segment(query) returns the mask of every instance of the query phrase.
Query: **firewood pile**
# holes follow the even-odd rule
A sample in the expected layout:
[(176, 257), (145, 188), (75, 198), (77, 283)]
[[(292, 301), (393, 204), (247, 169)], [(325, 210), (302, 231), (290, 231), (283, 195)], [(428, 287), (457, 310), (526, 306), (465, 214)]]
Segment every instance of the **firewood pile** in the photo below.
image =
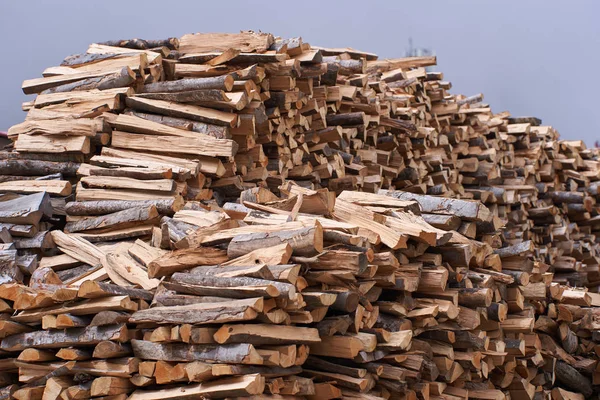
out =
[(0, 399), (126, 399), (139, 400), (217, 398), (272, 399), (582, 399), (597, 396), (600, 379), (600, 279), (597, 237), (600, 232), (599, 153), (578, 141), (559, 140), (557, 131), (533, 117), (511, 117), (508, 111), (494, 114), (481, 96), (452, 95), (442, 73), (429, 71), (435, 56), (379, 60), (376, 55), (348, 48), (316, 48), (298, 38), (284, 39), (263, 33), (243, 32), (236, 34), (192, 34), (165, 40), (121, 40), (95, 44), (23, 84), (23, 92), (37, 96), (23, 105), (26, 120), (7, 131), (13, 145), (0, 154), (0, 354)]

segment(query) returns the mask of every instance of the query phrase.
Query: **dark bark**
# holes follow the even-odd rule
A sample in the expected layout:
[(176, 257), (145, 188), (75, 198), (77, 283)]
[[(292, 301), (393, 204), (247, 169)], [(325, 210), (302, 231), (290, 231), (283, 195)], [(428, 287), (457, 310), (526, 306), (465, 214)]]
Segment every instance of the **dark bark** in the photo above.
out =
[(128, 67), (123, 67), (120, 72), (103, 76), (89, 78), (54, 87), (43, 91), (42, 94), (46, 94), (67, 92), (89, 90), (97, 89), (98, 90), (103, 90), (131, 86), (135, 81), (135, 73)]
[(587, 398), (591, 396), (593, 392), (591, 382), (574, 368), (565, 362), (559, 360), (556, 364), (555, 372), (557, 381), (564, 385), (571, 390), (581, 393)]
[(219, 89), (229, 91), (232, 89), (234, 82), (234, 78), (229, 75), (224, 75), (224, 76), (205, 78), (191, 78), (172, 81), (168, 81), (160, 82), (144, 85), (140, 92), (144, 93), (177, 92), (193, 90), (210, 89)]
[(65, 210), (68, 215), (80, 216), (101, 215), (109, 214), (125, 210), (136, 207), (142, 207), (155, 206), (160, 214), (168, 215), (172, 215), (177, 211), (181, 209), (182, 203), (176, 199), (166, 199), (162, 200), (138, 200), (140, 201), (110, 200), (71, 202), (67, 203)]
[(162, 47), (166, 47), (171, 50), (177, 50), (179, 46), (179, 39), (175, 37), (170, 38), (155, 40), (148, 40), (136, 38), (132, 39), (115, 40), (111, 40), (99, 43), (99, 44), (108, 46), (119, 47), (142, 50), (152, 49)]

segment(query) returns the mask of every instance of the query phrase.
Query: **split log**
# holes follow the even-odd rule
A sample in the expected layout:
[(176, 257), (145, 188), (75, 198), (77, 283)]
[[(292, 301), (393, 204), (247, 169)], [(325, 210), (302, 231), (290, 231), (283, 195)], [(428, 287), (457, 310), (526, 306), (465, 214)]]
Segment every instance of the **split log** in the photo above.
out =
[(137, 311), (131, 315), (130, 322), (135, 323), (149, 322), (161, 324), (178, 323), (202, 324), (223, 323), (227, 322), (251, 320), (256, 318), (257, 312), (261, 312), (263, 308), (263, 298), (255, 298), (253, 299), (234, 300), (226, 302), (201, 303), (170, 307), (155, 307), (151, 309)]
[(180, 210), (184, 203), (181, 198), (177, 197), (172, 199), (154, 200), (126, 201), (109, 200), (99, 201), (79, 201), (67, 203), (65, 210), (68, 215), (81, 216), (103, 215), (110, 214), (138, 207), (147, 207), (154, 206), (160, 214), (171, 215)]
[(60, 348), (68, 346), (95, 345), (106, 340), (124, 341), (128, 340), (127, 335), (127, 329), (125, 325), (111, 325), (99, 327), (95, 326), (91, 327), (70, 329), (62, 331), (38, 331), (13, 335), (3, 339), (0, 345), (1, 349), (7, 351), (21, 351), (28, 347), (41, 348)]
[(265, 382), (264, 377), (258, 374), (221, 379), (194, 385), (188, 385), (183, 394), (180, 388), (162, 389), (151, 391), (136, 390), (129, 398), (131, 400), (157, 400), (180, 399), (194, 399), (200, 397), (222, 398), (231, 397), (239, 397), (251, 395), (260, 395), (264, 392)]
[(210, 248), (199, 248), (195, 249), (180, 249), (166, 254), (152, 261), (148, 266), (148, 277), (155, 278), (165, 276), (192, 267), (202, 265), (214, 265), (222, 263), (228, 260), (226, 253), (221, 250)]
[(52, 87), (43, 91), (43, 94), (90, 90), (96, 89), (101, 90), (111, 89), (130, 86), (135, 82), (135, 73), (127, 65), (119, 71), (108, 75), (87, 78), (81, 80)]
[(189, 119), (201, 122), (233, 127), (237, 125), (237, 116), (236, 114), (204, 108), (199, 106), (178, 104), (166, 101), (158, 100), (145, 99), (138, 97), (128, 97), (126, 101), (128, 107), (137, 110), (151, 113), (155, 113), (168, 116)]
[(136, 357), (148, 360), (177, 361), (205, 361), (221, 363), (244, 364), (262, 364), (263, 360), (252, 345), (248, 344), (205, 345), (193, 345), (177, 343), (163, 344), (146, 341), (136, 340), (132, 340), (131, 344)]
[(289, 327), (276, 325), (258, 324), (242, 324), (238, 325), (223, 325), (214, 335), (215, 340), (220, 344), (237, 343), (250, 343), (256, 345), (293, 343), (300, 344), (305, 343), (320, 342), (318, 331), (313, 328)]
[(257, 249), (275, 246), (284, 243), (290, 244), (293, 252), (298, 255), (310, 256), (322, 252), (323, 248), (323, 231), (321, 225), (317, 222), (314, 227), (296, 230), (272, 232), (268, 233), (253, 233), (240, 235), (233, 237), (227, 248), (227, 255), (231, 258), (235, 258), (241, 256)]
[(153, 224), (158, 222), (159, 216), (158, 212), (155, 206), (152, 205), (147, 207), (136, 207), (97, 217), (84, 218), (77, 221), (67, 223), (65, 227), (65, 232), (72, 232), (91, 231), (95, 233), (99, 233), (135, 226), (139, 224)]
[(438, 214), (455, 215), (466, 220), (473, 221), (491, 221), (492, 215), (488, 208), (477, 201), (461, 200), (419, 195), (408, 192), (396, 191), (391, 191), (381, 190), (380, 194), (390, 196), (401, 200), (414, 201), (418, 202), (423, 212)]

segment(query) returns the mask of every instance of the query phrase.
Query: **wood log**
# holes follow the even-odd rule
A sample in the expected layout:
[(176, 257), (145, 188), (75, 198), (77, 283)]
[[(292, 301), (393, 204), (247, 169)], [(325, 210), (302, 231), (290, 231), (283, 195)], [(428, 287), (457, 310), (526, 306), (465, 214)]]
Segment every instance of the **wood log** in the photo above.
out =
[(217, 277), (177, 272), (172, 275), (170, 282), (166, 283), (166, 287), (177, 285), (178, 289), (188, 290), (191, 294), (215, 296), (224, 295), (234, 298), (242, 298), (253, 297), (253, 295), (259, 293), (263, 296), (272, 297), (285, 296), (291, 299), (295, 298), (296, 294), (295, 286), (288, 283), (273, 281), (247, 277)]
[(124, 357), (130, 355), (132, 351), (130, 345), (122, 343), (117, 343), (110, 341), (105, 341), (97, 344), (94, 349), (92, 356), (95, 358), (115, 358)]
[(493, 217), (488, 208), (478, 202), (474, 201), (440, 198), (432, 196), (428, 196), (416, 195), (412, 193), (399, 191), (388, 191), (382, 190), (379, 194), (387, 195), (402, 200), (412, 200), (418, 202), (423, 212), (444, 214), (449, 215), (455, 215), (466, 220), (473, 221), (488, 221)]
[(135, 226), (140, 223), (145, 224), (153, 224), (158, 222), (159, 216), (158, 212), (155, 206), (152, 205), (147, 207), (136, 207), (97, 217), (84, 218), (77, 221), (67, 223), (65, 227), (65, 232), (72, 232), (91, 231), (95, 233), (99, 233)]
[(132, 340), (132, 345), (134, 353), (137, 357), (149, 360), (176, 361), (206, 361), (237, 364), (262, 364), (263, 360), (251, 344), (203, 345), (193, 345), (177, 343), (166, 344), (162, 344), (139, 340)]
[(224, 262), (228, 260), (226, 253), (224, 251), (212, 248), (199, 248), (195, 249), (180, 249), (166, 254), (152, 261), (148, 266), (148, 276), (152, 278), (161, 277), (196, 266), (203, 265), (215, 265)]
[(149, 291), (142, 289), (121, 286), (104, 282), (97, 282), (89, 280), (82, 283), (79, 287), (77, 294), (78, 297), (90, 299), (95, 298), (104, 298), (114, 296), (127, 296), (132, 299), (142, 299), (148, 301), (152, 301), (153, 297), (153, 293)]
[(161, 389), (150, 391), (136, 390), (129, 398), (132, 400), (187, 399), (209, 396), (215, 398), (237, 397), (251, 395), (260, 395), (264, 392), (265, 380), (261, 375), (257, 374), (221, 379), (209, 382), (192, 385), (188, 385), (184, 394), (179, 388)]
[(92, 327), (71, 329), (63, 331), (38, 331), (13, 335), (2, 340), (0, 348), (7, 351), (21, 351), (28, 347), (41, 348), (61, 348), (66, 346), (89, 345), (95, 345), (106, 340), (113, 340), (122, 342), (127, 340), (127, 329), (125, 325), (110, 325), (101, 327), (94, 326)]
[(71, 194), (72, 190), (70, 182), (61, 180), (35, 181), (23, 180), (25, 181), (13, 181), (0, 183), (0, 192), (7, 192), (22, 193), (26, 194), (44, 192), (60, 196), (67, 196)]
[(572, 367), (563, 361), (557, 361), (555, 373), (556, 373), (556, 379), (562, 384), (573, 390), (580, 391), (583, 395), (587, 397), (592, 395), (593, 391), (589, 380)]
[(236, 34), (220, 34), (200, 33), (184, 35), (180, 39), (179, 50), (184, 53), (204, 53), (214, 51), (225, 51), (230, 48), (238, 48), (243, 52), (251, 53), (256, 52), (260, 53), (265, 51), (273, 44), (274, 40), (273, 35), (264, 33), (256, 33), (249, 31)]
[(116, 147), (134, 150), (157, 151), (161, 151), (162, 149), (169, 148), (171, 152), (181, 154), (202, 155), (212, 157), (232, 157), (236, 154), (238, 147), (236, 142), (226, 139), (216, 139), (206, 135), (198, 135), (194, 137), (156, 136), (150, 135), (132, 134), (124, 132), (114, 131), (112, 137), (112, 145)]
[(37, 176), (41, 176), (60, 173), (65, 176), (75, 176), (80, 164), (73, 162), (57, 162), (38, 160), (4, 159), (0, 161), (0, 174), (5, 175)]
[(195, 78), (183, 79), (175, 81), (170, 81), (158, 82), (146, 85), (143, 86), (141, 93), (179, 92), (193, 90), (198, 90), (219, 89), (229, 91), (233, 89), (234, 78), (230, 75), (223, 75), (223, 76), (200, 78)]
[(37, 225), (42, 217), (43, 216), (52, 216), (52, 210), (49, 195), (45, 193), (38, 193), (0, 202), (0, 221), (7, 223)]
[[(190, 130), (195, 132), (209, 135), (219, 139), (230, 139), (231, 137), (228, 127), (219, 125), (208, 124), (201, 122), (189, 120), (181, 118), (162, 116), (164, 115), (150, 114), (131, 110), (129, 113), (135, 116), (146, 120), (181, 129)], [(175, 82), (181, 82), (180, 80)]]
[(125, 201), (113, 201), (109, 200), (101, 201), (89, 201), (71, 202), (67, 203), (65, 210), (68, 215), (81, 216), (89, 216), (110, 214), (138, 207), (147, 207), (154, 206), (160, 214), (171, 215), (180, 210), (184, 203), (181, 198), (176, 197), (171, 199), (155, 200)]
[(131, 315), (130, 322), (135, 323), (149, 322), (162, 324), (175, 323), (207, 324), (251, 320), (257, 317), (257, 312), (263, 311), (263, 302), (262, 298), (235, 300), (227, 302), (199, 303), (172, 307), (155, 307), (151, 309), (137, 311)]
[(303, 343), (307, 344), (320, 341), (317, 329), (309, 328), (275, 326), (264, 324), (244, 324), (240, 325), (223, 325), (214, 335), (215, 340), (220, 344), (237, 343), (250, 343), (256, 345), (266, 344)]
[(111, 89), (130, 86), (135, 82), (135, 74), (129, 66), (125, 66), (120, 71), (106, 75), (88, 78), (69, 83), (67, 83), (47, 89), (42, 92), (44, 94), (59, 93), (63, 92), (80, 91), (96, 89), (101, 90)]
[(168, 116), (189, 119), (201, 122), (210, 123), (218, 125), (234, 127), (237, 123), (237, 116), (236, 114), (190, 105), (180, 105), (167, 101), (146, 99), (139, 97), (128, 97), (126, 101), (128, 107), (137, 110), (151, 113), (155, 113)]
[(304, 228), (298, 230), (282, 231), (268, 233), (244, 234), (233, 237), (227, 248), (227, 255), (231, 258), (236, 258), (255, 250), (262, 248), (276, 246), (285, 243), (289, 243), (294, 254), (308, 256), (322, 252), (323, 248), (323, 231), (321, 225), (317, 222), (314, 227)]
[(235, 92), (225, 93), (224, 91), (215, 89), (209, 89), (205, 90), (199, 90), (170, 93), (142, 93), (137, 96), (143, 98), (181, 103), (187, 103), (206, 107), (210, 107), (226, 109), (240, 110), (244, 108), (248, 102), (248, 100), (245, 92)]
[(87, 315), (94, 314), (102, 310), (127, 311), (134, 311), (138, 309), (137, 305), (126, 296), (113, 296), (105, 298), (93, 299), (73, 305), (60, 305), (44, 308), (24, 311), (13, 317), (15, 321), (26, 323), (41, 321), (42, 317), (48, 315), (70, 314), (75, 315)]
[(119, 67), (111, 69), (103, 69), (70, 73), (62, 75), (57, 75), (41, 78), (37, 78), (23, 81), (22, 89), (25, 94), (31, 94), (40, 93), (43, 91), (75, 82), (86, 80), (88, 79), (109, 76), (113, 76), (121, 73), (122, 67)]

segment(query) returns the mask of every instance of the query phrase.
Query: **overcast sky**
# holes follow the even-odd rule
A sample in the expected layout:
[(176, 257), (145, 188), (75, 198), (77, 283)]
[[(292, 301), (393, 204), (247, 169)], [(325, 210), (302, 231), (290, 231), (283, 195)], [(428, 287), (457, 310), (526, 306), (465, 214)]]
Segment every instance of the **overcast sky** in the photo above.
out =
[(89, 43), (113, 39), (144, 38), (165, 38), (193, 32), (233, 32), (249, 29), (266, 31), (284, 37), (302, 36), (305, 42), (326, 47), (351, 47), (376, 53), (381, 57), (402, 57), (412, 36), (415, 46), (433, 49), (438, 57), (439, 70), (453, 85), (452, 92), (470, 95), (481, 92), (496, 112), (507, 110), (514, 115), (534, 115), (558, 129), (564, 139), (584, 139), (589, 146), (600, 139), (600, 124), (596, 109), (600, 83), (593, 71), (600, 66), (600, 25), (597, 20), (600, 10), (598, 1), (437, 1), (375, 1), (371, 0), (321, 1), (185, 1), (170, 0), (118, 1), (112, 0), (92, 1), (58, 0), (50, 1), (0, 0), (0, 37), (4, 44), (0, 72), (0, 131), (23, 120), (20, 102), (33, 98), (22, 94), (20, 87), (24, 79), (39, 77), (46, 67), (60, 64), (65, 56), (85, 51)]

